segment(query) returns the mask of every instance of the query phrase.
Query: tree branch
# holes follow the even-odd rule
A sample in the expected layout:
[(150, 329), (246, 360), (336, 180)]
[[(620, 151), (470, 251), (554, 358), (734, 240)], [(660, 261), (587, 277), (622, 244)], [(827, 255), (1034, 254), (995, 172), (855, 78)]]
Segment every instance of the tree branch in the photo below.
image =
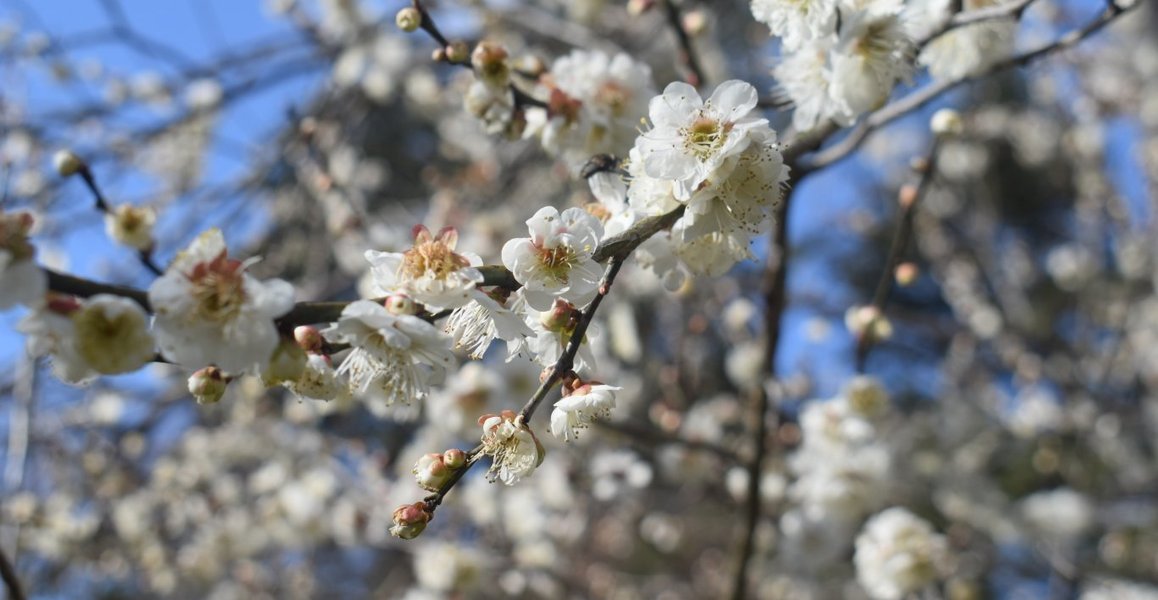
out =
[(25, 600), (26, 597), (14, 567), (5, 552), (0, 547), (0, 576), (3, 580), (8, 593), (9, 600)]
[(923, 88), (889, 104), (869, 115), (841, 141), (800, 161), (799, 167), (805, 174), (840, 161), (856, 150), (871, 133), (931, 101), (948, 91), (970, 81), (980, 79), (1004, 70), (1027, 65), (1050, 54), (1073, 46), (1098, 31), (1135, 6), (1123, 8), (1111, 1), (1102, 13), (1082, 27), (1066, 33), (1053, 42), (994, 64), (982, 74), (928, 84)]
[[(786, 286), (789, 265), (788, 218), (790, 202), (793, 195), (789, 189), (774, 215), (775, 225), (771, 233), (771, 241), (762, 287), (762, 294), (765, 300), (764, 313), (765, 330), (764, 334), (762, 384), (776, 377), (776, 363), (782, 330), (782, 322), (787, 303)], [(768, 417), (772, 399), (767, 385), (759, 385), (752, 393), (752, 429), (753, 455), (747, 469), (748, 481), (744, 513), (745, 526), (733, 581), (732, 599), (741, 600), (747, 597), (748, 566), (755, 549), (756, 531), (760, 520), (762, 507), (760, 490), (761, 476), (767, 451), (767, 438), (771, 429)]]
[[(914, 219), (917, 206), (926, 194), (933, 180), (937, 165), (938, 152), (940, 147), (940, 138), (935, 138), (923, 164), (923, 170), (913, 197), (902, 203), (902, 213), (897, 225), (887, 258), (873, 296), (872, 306), (876, 308), (878, 315), (883, 315), (888, 298), (896, 279), (896, 270), (912, 235)], [(873, 336), (868, 334), (869, 327), (858, 336), (855, 354), (855, 363), (857, 372), (864, 373), (868, 354), (874, 342)]]

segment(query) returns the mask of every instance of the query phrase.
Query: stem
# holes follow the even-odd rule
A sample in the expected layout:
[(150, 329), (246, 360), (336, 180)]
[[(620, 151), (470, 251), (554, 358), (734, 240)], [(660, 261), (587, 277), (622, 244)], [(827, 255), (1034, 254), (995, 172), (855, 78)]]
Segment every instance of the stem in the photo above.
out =
[(0, 547), (0, 576), (3, 580), (9, 596), (10, 600), (25, 600), (26, 597), (14, 567), (5, 552)]
[[(763, 356), (764, 382), (776, 376), (776, 362), (782, 330), (783, 315), (787, 304), (786, 286), (789, 260), (788, 225), (788, 213), (792, 193), (788, 192), (774, 214), (775, 225), (771, 234), (772, 239), (763, 280), (762, 291), (765, 301), (764, 319), (765, 325)], [(752, 435), (754, 453), (747, 469), (748, 483), (744, 513), (745, 517), (744, 537), (740, 549), (734, 577), (732, 599), (741, 600), (747, 596), (748, 572), (749, 563), (755, 549), (756, 531), (760, 520), (762, 507), (760, 491), (761, 476), (767, 451), (767, 437), (771, 428), (768, 415), (772, 402), (767, 386), (761, 384), (752, 393), (754, 428)]]
[[(940, 146), (940, 138), (935, 138), (926, 158), (922, 173), (913, 200), (903, 207), (901, 217), (897, 224), (887, 259), (874, 293), (872, 304), (877, 310), (877, 315), (883, 315), (888, 298), (895, 282), (895, 271), (912, 235), (914, 219), (917, 206), (926, 194), (933, 180)], [(867, 356), (873, 344), (872, 336), (863, 334), (858, 337), (855, 357), (857, 373), (864, 373)]]
[(685, 80), (694, 87), (698, 87), (704, 84), (704, 74), (692, 45), (691, 39), (683, 25), (680, 9), (673, 0), (663, 0), (662, 2), (668, 24), (674, 33), (679, 48), (678, 57), (685, 73)]

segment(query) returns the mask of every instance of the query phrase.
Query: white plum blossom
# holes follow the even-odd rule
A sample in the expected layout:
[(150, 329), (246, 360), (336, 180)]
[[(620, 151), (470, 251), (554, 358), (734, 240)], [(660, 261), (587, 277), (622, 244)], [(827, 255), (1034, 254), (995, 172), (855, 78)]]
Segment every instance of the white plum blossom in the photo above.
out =
[(484, 415), (479, 421), (483, 431), (481, 439), (483, 453), (492, 457), (493, 462), (487, 476), (490, 481), (498, 480), (507, 485), (513, 485), (525, 477), (529, 476), (542, 462), (545, 455), (545, 450), (534, 434), (523, 421), (521, 416), (511, 411), (504, 411), (500, 414)]
[(902, 507), (892, 507), (876, 515), (867, 522), (856, 540), (855, 564), (858, 582), (874, 600), (899, 600), (924, 588), (937, 579), (947, 559), (948, 549), (944, 536), (936, 534), (930, 524)]
[[(511, 295), (500, 288), (496, 288), (491, 293), (482, 292), (474, 294), (468, 304), (455, 308), (447, 319), (444, 330), (452, 336), (454, 348), (466, 350), (471, 359), (481, 359), (496, 338), (506, 341), (509, 349), (520, 344), (523, 339), (534, 334), (521, 313), (524, 303), (522, 289)], [(505, 300), (500, 299), (507, 295)]]
[[(928, 69), (934, 79), (953, 80), (980, 74), (996, 62), (1011, 55), (1013, 51), (1018, 23), (1014, 17), (999, 19), (993, 19), (957, 27), (934, 38), (925, 45), (918, 57), (918, 63)], [(911, 10), (910, 28), (916, 30), (915, 36), (926, 34), (935, 29), (951, 17), (951, 3), (947, 0), (927, 0)], [(963, 11), (977, 10), (998, 4), (1000, 0), (966, 0), (963, 4)]]
[(349, 386), (337, 374), (329, 357), (321, 354), (308, 353), (306, 362), (299, 377), (295, 379), (281, 382), (283, 386), (300, 398), (322, 401), (343, 401), (349, 394)]
[(83, 301), (56, 295), (27, 315), (18, 326), (18, 330), (26, 334), (29, 353), (35, 356), (51, 354), (54, 373), (61, 379), (71, 383), (83, 383), (99, 375), (112, 375), (135, 371), (155, 358), (154, 340), (149, 330), (149, 317), (142, 307), (133, 300), (108, 294), (99, 294)]
[(517, 281), (524, 286), (524, 297), (528, 306), (541, 311), (549, 310), (557, 297), (582, 307), (595, 297), (602, 271), (600, 267), (591, 257), (603, 232), (602, 223), (581, 208), (569, 208), (561, 213), (553, 207), (543, 207), (527, 220), (530, 237), (509, 240), (502, 249), (502, 263), (510, 270)]
[(476, 268), (482, 264), (481, 258), (472, 253), (455, 253), (458, 235), (454, 228), (444, 228), (435, 237), (426, 227), (419, 225), (414, 230), (414, 245), (402, 253), (381, 252), (370, 250), (364, 254), (372, 266), (371, 273), (376, 295), (396, 293), (405, 294), (433, 311), (464, 306), (478, 295), (474, 293), (476, 286), (484, 280), (481, 272)]
[(178, 254), (165, 273), (150, 286), (147, 297), (155, 313), (154, 330), (162, 355), (175, 363), (195, 368), (213, 364), (231, 374), (259, 368), (268, 361), (278, 342), (278, 334), (273, 320), (292, 309), (294, 292), (291, 284), (279, 279), (261, 282), (245, 273), (246, 263), (228, 257), (224, 239), (219, 229), (212, 229), (202, 234), (185, 250)]
[(514, 99), (513, 94), (507, 86), (492, 86), (480, 80), (474, 80), (464, 96), (464, 106), (467, 112), (481, 121), (487, 133), (496, 134), (504, 132), (511, 125), (514, 108)]
[(649, 176), (673, 181), (675, 198), (687, 201), (704, 183), (729, 175), (723, 168), (728, 158), (745, 150), (751, 141), (750, 132), (768, 128), (768, 120), (752, 112), (758, 101), (757, 92), (751, 84), (736, 80), (729, 80), (719, 85), (707, 100), (702, 99), (696, 89), (687, 83), (675, 82), (668, 85), (662, 94), (652, 99), (649, 104), (649, 117), (653, 128), (637, 137), (636, 144), (645, 171)]
[(564, 441), (570, 441), (578, 437), (578, 431), (587, 427), (598, 418), (606, 418), (615, 406), (615, 393), (623, 388), (602, 384), (595, 381), (580, 386), (556, 402), (550, 418), (550, 428), (553, 435)]
[(391, 405), (407, 404), (425, 397), (432, 379), (438, 378), (455, 363), (450, 348), (450, 339), (425, 320), (409, 314), (393, 314), (380, 304), (366, 299), (347, 304), (338, 322), (321, 332), (329, 342), (350, 344), (353, 348), (338, 368), (337, 374), (347, 380), (352, 393), (362, 398), (376, 416), (386, 416)]
[(751, 0), (751, 10), (755, 19), (769, 26), (772, 35), (781, 37), (782, 47), (790, 51), (798, 49), (804, 43), (834, 32), (837, 19), (837, 2), (833, 0)]
[[(532, 335), (518, 341), (510, 347), (509, 361), (520, 355), (525, 355), (545, 367), (554, 366), (572, 340), (581, 313), (574, 305), (562, 300), (556, 300), (551, 310), (545, 311), (527, 310), (526, 322), (533, 331)], [(585, 373), (594, 368), (595, 362), (594, 355), (589, 343), (585, 340), (580, 346), (574, 358), (573, 369), (578, 373)], [(598, 329), (592, 324), (587, 329), (586, 336), (594, 337), (598, 335)]]
[(793, 112), (793, 127), (802, 132), (811, 130), (824, 121), (833, 117), (842, 109), (831, 93), (833, 73), (830, 61), (830, 54), (836, 40), (835, 35), (828, 35), (809, 42), (793, 53), (783, 56), (780, 62), (773, 68), (773, 74), (782, 90), (792, 101), (795, 108)]
[(0, 211), (0, 310), (5, 310), (19, 304), (34, 306), (42, 302), (47, 291), (47, 276), (35, 261), (35, 249), (28, 239), (34, 220), (30, 213), (23, 212), (6, 214)]
[(542, 78), (543, 86), (548, 89), (548, 108), (532, 108), (527, 111), (527, 135), (537, 135), (548, 153), (562, 156), (571, 168), (579, 168), (591, 157), (598, 154), (624, 156), (634, 141), (639, 120), (646, 115), (648, 99), (655, 95), (650, 67), (620, 52), (613, 57), (599, 51), (574, 50), (570, 54), (555, 61), (549, 73)]
[(896, 83), (909, 77), (913, 68), (913, 43), (901, 20), (899, 7), (891, 7), (883, 3), (871, 6), (867, 9), (850, 13), (842, 25), (831, 57), (832, 77), (829, 92), (843, 111), (832, 116), (842, 125), (851, 124), (860, 114), (876, 108), (885, 101)]

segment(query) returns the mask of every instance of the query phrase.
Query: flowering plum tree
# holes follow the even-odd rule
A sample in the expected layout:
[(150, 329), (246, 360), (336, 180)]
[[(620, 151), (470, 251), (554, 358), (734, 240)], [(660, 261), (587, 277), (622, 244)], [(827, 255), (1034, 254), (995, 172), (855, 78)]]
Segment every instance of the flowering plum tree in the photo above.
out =
[[(9, 596), (346, 597), (524, 597), (801, 598), (1158, 597), (1158, 498), (1153, 433), (1158, 412), (1158, 249), (1152, 193), (1158, 118), (1154, 89), (1158, 42), (1144, 25), (1152, 11), (1123, 0), (754, 0), (747, 2), (559, 0), (466, 3), (273, 0), (254, 24), (277, 32), (201, 52), (135, 23), (145, 3), (101, 0), (97, 27), (76, 33), (28, 2), (1, 12), (0, 58), (24, 92), (0, 96), (0, 308), (7, 317), (0, 420), (7, 441), (0, 490), (0, 571)], [(207, 37), (225, 39), (216, 15), (242, 6), (190, 2)], [(128, 62), (76, 62), (93, 46), (128, 50)], [(239, 115), (246, 103), (277, 114), (261, 132)]]

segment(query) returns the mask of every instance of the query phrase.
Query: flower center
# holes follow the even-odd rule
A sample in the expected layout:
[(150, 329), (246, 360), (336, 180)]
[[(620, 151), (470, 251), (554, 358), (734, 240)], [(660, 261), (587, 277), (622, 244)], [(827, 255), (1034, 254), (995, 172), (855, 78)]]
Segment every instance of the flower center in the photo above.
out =
[(565, 284), (568, 280), (569, 274), (576, 256), (568, 247), (562, 245), (552, 248), (536, 246), (536, 251), (541, 267), (546, 274), (557, 282)]
[(608, 107), (613, 115), (617, 117), (622, 116), (630, 99), (630, 94), (618, 81), (605, 81), (598, 89), (595, 94), (598, 103)]
[(404, 252), (402, 263), (400, 267), (400, 274), (408, 278), (419, 278), (429, 274), (438, 279), (444, 279), (450, 274), (462, 268), (469, 266), (469, 261), (464, 257), (455, 253), (444, 243), (439, 240), (431, 240), (424, 243), (416, 243), (414, 247)]
[(681, 132), (683, 136), (686, 150), (701, 160), (705, 160), (722, 146), (727, 137), (731, 124), (722, 123), (715, 119), (701, 115), (695, 119), (692, 124)]
[(193, 288), (192, 294), (197, 303), (197, 315), (207, 321), (220, 323), (228, 321), (238, 316), (246, 299), (244, 288), (244, 270), (242, 261), (231, 259), (223, 252), (210, 261), (197, 264), (187, 276)]

